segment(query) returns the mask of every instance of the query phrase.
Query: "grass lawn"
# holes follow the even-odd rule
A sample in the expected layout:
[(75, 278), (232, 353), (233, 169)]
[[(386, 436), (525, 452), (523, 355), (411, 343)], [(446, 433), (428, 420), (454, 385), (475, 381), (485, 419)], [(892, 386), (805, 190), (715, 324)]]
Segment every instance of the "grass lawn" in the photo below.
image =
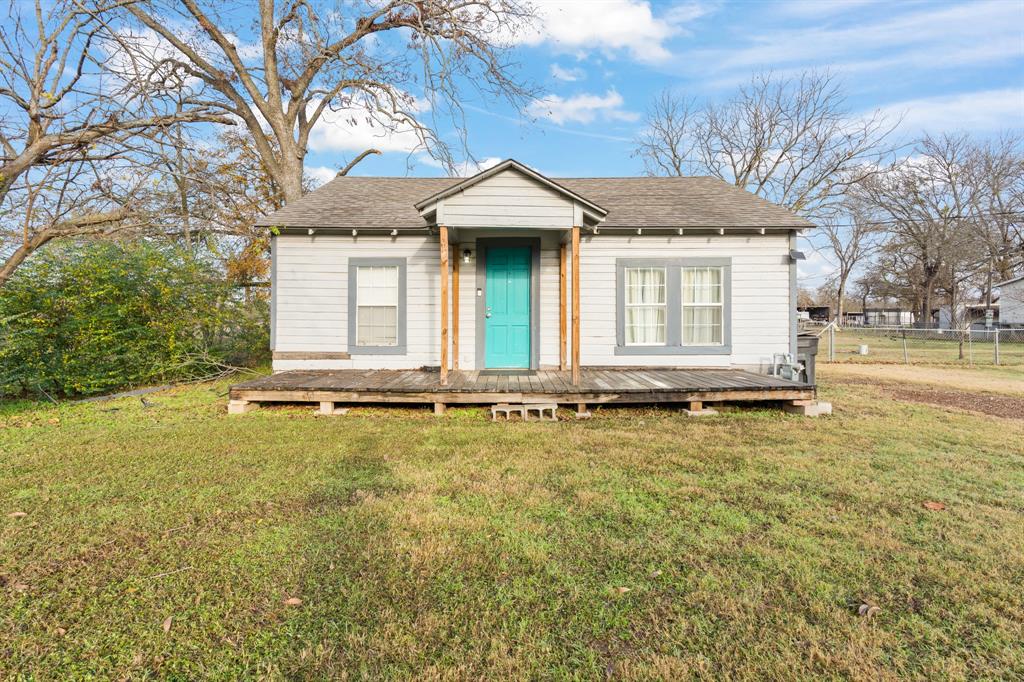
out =
[[(150, 395), (155, 407), (143, 408), (138, 399), (72, 406), (7, 405), (0, 412), (0, 678), (114, 677), (599, 678), (988, 678), (1024, 678), (1024, 420), (985, 417), (889, 399), (871, 384), (826, 384), (822, 395), (837, 407), (834, 417), (810, 420), (763, 409), (693, 421), (668, 410), (602, 410), (589, 422), (491, 424), (478, 409), (454, 410), (439, 419), (425, 411), (356, 409), (347, 417), (315, 418), (308, 408), (280, 408), (227, 418), (222, 383)], [(881, 609), (872, 618), (857, 615), (865, 601)], [(927, 510), (925, 501), (942, 502), (945, 510)]]
[[(908, 330), (905, 357), (903, 340), (899, 332), (847, 327), (835, 334), (835, 361), (847, 363), (889, 363), (902, 364), (907, 359), (912, 364), (949, 365), (970, 368), (995, 365), (994, 345), (989, 337), (977, 331), (972, 343), (963, 342), (961, 350), (961, 338), (957, 333), (947, 330), (941, 333), (937, 330)], [(1011, 333), (1004, 330), (999, 350), (999, 366), (1012, 367), (1018, 372), (1024, 371), (1024, 332)], [(830, 335), (826, 332), (821, 335), (818, 358), (819, 363), (829, 356)], [(859, 355), (858, 350), (861, 345), (868, 345), (868, 355)]]
[(854, 377), (879, 382), (892, 382), (906, 384), (918, 384), (955, 389), (971, 392), (985, 392), (1024, 397), (1024, 367), (994, 366), (967, 368), (940, 366), (854, 363), (837, 362), (833, 363), (819, 363), (816, 370), (819, 380), (829, 381), (846, 377)]

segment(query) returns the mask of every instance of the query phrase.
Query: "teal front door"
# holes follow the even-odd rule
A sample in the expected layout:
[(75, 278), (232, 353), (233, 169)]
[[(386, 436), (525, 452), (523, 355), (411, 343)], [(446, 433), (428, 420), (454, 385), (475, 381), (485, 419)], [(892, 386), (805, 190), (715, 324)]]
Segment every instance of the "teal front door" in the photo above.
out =
[(486, 253), (485, 330), (485, 368), (529, 368), (531, 351), (531, 265), (532, 255), (530, 247), (490, 247)]

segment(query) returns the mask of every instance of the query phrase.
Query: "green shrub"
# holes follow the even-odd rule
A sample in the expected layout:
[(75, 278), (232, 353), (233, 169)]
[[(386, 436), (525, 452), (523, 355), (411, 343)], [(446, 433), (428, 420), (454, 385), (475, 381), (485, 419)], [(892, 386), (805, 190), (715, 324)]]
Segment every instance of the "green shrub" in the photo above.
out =
[(88, 395), (134, 386), (206, 375), (221, 362), (259, 362), (267, 346), (267, 304), (246, 304), (213, 267), (177, 249), (149, 243), (87, 242), (37, 253), (0, 291), (0, 395)]

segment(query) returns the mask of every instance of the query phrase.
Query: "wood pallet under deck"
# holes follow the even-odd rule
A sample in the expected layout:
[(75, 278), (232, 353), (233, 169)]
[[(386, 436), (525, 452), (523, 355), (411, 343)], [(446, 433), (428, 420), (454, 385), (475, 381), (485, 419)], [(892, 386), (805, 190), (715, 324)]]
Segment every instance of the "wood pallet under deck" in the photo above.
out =
[(499, 374), (477, 371), (454, 371), (449, 373), (448, 385), (441, 385), (439, 371), (426, 369), (402, 370), (342, 370), (286, 371), (234, 385), (230, 390), (230, 399), (239, 403), (270, 402), (393, 403), (478, 404), (537, 402), (584, 404), (687, 402), (693, 404), (717, 402), (814, 400), (815, 386), (739, 370), (725, 369), (604, 369), (582, 368), (578, 387), (573, 385), (570, 371), (541, 371), (519, 374)]

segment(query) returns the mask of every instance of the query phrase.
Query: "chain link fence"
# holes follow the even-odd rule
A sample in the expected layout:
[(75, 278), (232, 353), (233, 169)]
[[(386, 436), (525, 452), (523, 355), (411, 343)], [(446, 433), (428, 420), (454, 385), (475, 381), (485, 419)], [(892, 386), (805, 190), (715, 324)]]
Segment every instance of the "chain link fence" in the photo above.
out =
[(818, 360), (828, 362), (872, 362), (914, 364), (942, 364), (968, 366), (1019, 366), (1024, 372), (1024, 329), (978, 330), (926, 329), (910, 327), (840, 327), (830, 324), (823, 328), (805, 330), (820, 336)]

